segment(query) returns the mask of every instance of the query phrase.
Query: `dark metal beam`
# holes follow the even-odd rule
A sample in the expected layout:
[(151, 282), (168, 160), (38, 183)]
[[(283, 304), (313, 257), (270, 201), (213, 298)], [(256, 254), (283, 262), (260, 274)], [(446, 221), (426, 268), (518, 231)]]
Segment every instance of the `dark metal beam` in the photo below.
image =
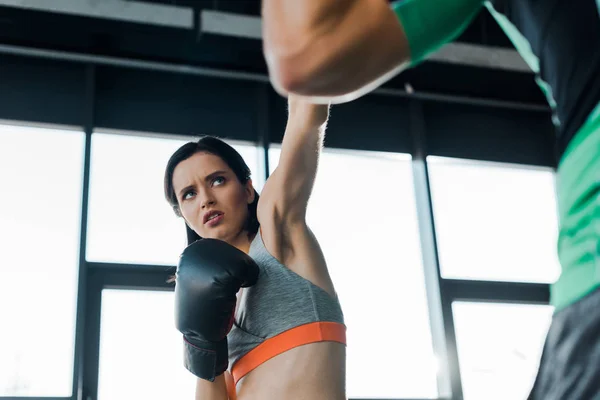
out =
[(71, 400), (74, 398), (70, 397), (10, 397), (12, 396), (4, 397), (0, 396), (0, 400)]
[[(452, 63), (523, 72), (532, 72), (530, 68), (514, 48), (504, 48), (465, 43), (452, 42), (448, 44), (429, 56), (430, 60), (446, 63)], [(200, 28), (202, 33), (244, 38), (247, 39), (262, 40), (262, 18), (259, 16), (239, 14), (214, 10), (200, 10)]]
[(176, 266), (167, 265), (145, 264), (120, 263), (104, 262), (93, 262), (89, 261), (88, 264), (88, 269), (99, 270), (120, 271), (127, 272), (131, 271), (135, 272), (139, 272), (162, 273), (174, 272)]
[(83, 400), (85, 395), (84, 390), (85, 363), (87, 354), (85, 350), (86, 329), (87, 299), (87, 267), (86, 260), (87, 238), (87, 223), (89, 196), (91, 153), (91, 136), (93, 131), (94, 119), (95, 77), (95, 66), (91, 65), (87, 69), (86, 73), (85, 90), (85, 100), (86, 104), (84, 120), (85, 142), (84, 165), (82, 190), (79, 260), (77, 302), (74, 362), (73, 397), (79, 400)]
[(124, 22), (155, 25), (164, 27), (184, 29), (192, 29), (194, 25), (194, 12), (193, 8), (161, 4), (152, 4), (147, 2), (126, 0), (105, 0), (101, 1), (89, 0), (74, 1), (70, 0), (54, 0), (50, 2), (46, 0), (0, 0), (0, 6), (20, 8), (30, 10), (79, 16), (84, 17), (116, 20)]
[(157, 270), (153, 271), (143, 270), (136, 271), (133, 269), (120, 270), (116, 268), (114, 269), (94, 269), (93, 274), (95, 282), (100, 287), (100, 291), (105, 288), (113, 288), (139, 290), (161, 290), (170, 291), (174, 290), (174, 283), (170, 283), (169, 280), (175, 273), (175, 269), (168, 271), (161, 271)]
[[(90, 63), (99, 65), (183, 74), (197, 75), (215, 78), (261, 82), (270, 84), (269, 77), (265, 74), (203, 67), (195, 65), (151, 61), (140, 59), (113, 57), (100, 55), (44, 49), (11, 45), (0, 44), (0, 54), (13, 55), (67, 61), (77, 63)], [(452, 102), (462, 104), (479, 104), (483, 102), (486, 106), (539, 111), (548, 111), (548, 107), (535, 104), (505, 101), (500, 101), (493, 99), (481, 98), (453, 95), (441, 95), (429, 92), (393, 89), (379, 88), (371, 93), (375, 95), (412, 98), (445, 102)]]
[(504, 282), (481, 281), (467, 280), (442, 279), (441, 284), (451, 301), (486, 301), (512, 303), (549, 304), (550, 296), (550, 289), (548, 284), (532, 283)]
[(270, 123), (270, 113), (271, 109), (270, 104), (270, 97), (268, 87), (266, 85), (257, 88), (257, 97), (256, 128), (257, 140), (262, 152), (262, 159), (260, 162), (261, 173), (265, 183), (268, 178), (270, 171), (269, 153), (271, 130), (272, 126)]
[(96, 277), (93, 270), (88, 269), (87, 274), (86, 310), (85, 329), (85, 354), (81, 395), (77, 400), (96, 400), (98, 395), (99, 375), (99, 363), (101, 319), (101, 297), (102, 287)]
[(477, 106), (514, 110), (520, 110), (541, 113), (548, 113), (552, 110), (546, 105), (500, 100), (486, 98), (449, 95), (438, 93), (434, 93), (417, 90), (410, 88), (405, 90), (381, 87), (374, 92), (379, 95), (402, 97), (441, 103), (457, 104)]
[(434, 350), (440, 361), (440, 371), (438, 375), (438, 390), (441, 398), (462, 399), (462, 388), (451, 307), (440, 283), (441, 278), (434, 221), (426, 156), (427, 152), (423, 105), (415, 100), (410, 103), (410, 129), (414, 144), (413, 155), (413, 173), (418, 222), (428, 303), (430, 323)]

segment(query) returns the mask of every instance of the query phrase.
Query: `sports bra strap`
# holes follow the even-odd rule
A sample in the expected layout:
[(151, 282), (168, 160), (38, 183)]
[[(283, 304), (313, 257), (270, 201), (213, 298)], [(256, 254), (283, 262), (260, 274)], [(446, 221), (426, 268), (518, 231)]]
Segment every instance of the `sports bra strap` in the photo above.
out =
[(293, 348), (312, 343), (326, 341), (331, 341), (340, 343), (346, 345), (346, 328), (344, 324), (333, 322), (327, 322), (319, 321), (298, 326), (288, 330), (268, 339), (242, 357), (232, 366), (231, 371), (234, 386), (247, 374), (268, 360)]

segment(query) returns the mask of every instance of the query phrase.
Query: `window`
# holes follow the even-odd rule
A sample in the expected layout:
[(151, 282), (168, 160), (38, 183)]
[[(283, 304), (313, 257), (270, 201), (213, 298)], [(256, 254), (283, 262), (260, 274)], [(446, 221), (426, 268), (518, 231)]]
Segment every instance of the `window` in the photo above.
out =
[(551, 283), (557, 279), (560, 270), (556, 250), (558, 223), (554, 184), (554, 175), (551, 170), (524, 167), (520, 168), (482, 162), (454, 160), (436, 157), (428, 157), (428, 161), (441, 271), (444, 278)]
[(465, 400), (477, 400), (481, 399), (496, 400), (515, 400), (526, 399), (535, 379), (545, 338), (550, 324), (553, 308), (548, 306), (509, 304), (454, 302), (453, 309), (460, 367)]
[(0, 239), (0, 272), (4, 279), (0, 280), (0, 316), (3, 328), (0, 333), (0, 396), (29, 397), (70, 397), (72, 393), (75, 321), (77, 293), (84, 140), (83, 132), (18, 126), (0, 125), (0, 186), (4, 189), (0, 200)]
[[(307, 222), (315, 234), (324, 252), (330, 272), (343, 308), (347, 327), (347, 397), (352, 398), (424, 398), (437, 396), (436, 361), (433, 351), (425, 289), (410, 157), (406, 155), (383, 153), (337, 151), (326, 148), (321, 157), (318, 175), (308, 208)], [(271, 168), (277, 167), (280, 150), (272, 147), (269, 153)]]
[(102, 297), (98, 400), (125, 400), (136, 399), (155, 400), (174, 399), (188, 400), (194, 398), (196, 378), (183, 367), (183, 346), (182, 337), (175, 327), (173, 314), (174, 306), (174, 292), (103, 289)]
[[(169, 158), (181, 145), (188, 141), (163, 138), (96, 133), (92, 137), (92, 156), (88, 230), (87, 260), (94, 261), (170, 265), (174, 265), (186, 242), (184, 223), (181, 218), (177, 218), (164, 198), (163, 187), (164, 172)], [(257, 148), (249, 145), (234, 145), (246, 161), (255, 175), (257, 168)]]

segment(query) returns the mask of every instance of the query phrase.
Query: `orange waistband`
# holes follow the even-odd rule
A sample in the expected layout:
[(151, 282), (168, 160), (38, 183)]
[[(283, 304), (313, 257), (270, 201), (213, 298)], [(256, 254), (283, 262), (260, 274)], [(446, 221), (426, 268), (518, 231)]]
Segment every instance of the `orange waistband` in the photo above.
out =
[(346, 328), (344, 324), (333, 322), (313, 322), (293, 328), (268, 339), (242, 357), (232, 366), (231, 373), (234, 385), (247, 374), (268, 360), (293, 348), (312, 343), (326, 341), (332, 341), (346, 344)]

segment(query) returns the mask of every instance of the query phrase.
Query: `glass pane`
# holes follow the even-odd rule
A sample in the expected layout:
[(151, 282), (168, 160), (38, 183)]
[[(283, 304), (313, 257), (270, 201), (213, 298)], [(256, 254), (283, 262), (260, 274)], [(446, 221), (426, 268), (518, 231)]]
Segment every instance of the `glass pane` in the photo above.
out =
[(525, 400), (535, 380), (544, 342), (551, 320), (553, 307), (532, 305), (454, 302), (453, 309), (461, 376), (465, 400)]
[(550, 283), (556, 280), (560, 271), (556, 249), (558, 222), (553, 172), (551, 170), (511, 166), (480, 162), (455, 160), (428, 156), (432, 198), (436, 227), (441, 273), (446, 278)]
[(187, 400), (194, 399), (196, 378), (183, 367), (183, 349), (181, 334), (176, 330), (173, 317), (174, 303), (173, 292), (122, 290), (113, 290), (103, 289), (102, 297), (98, 400), (129, 400), (134, 399), (157, 400)]
[[(171, 208), (164, 199), (163, 188), (164, 171), (169, 158), (186, 141), (162, 138), (99, 133), (95, 133), (92, 137), (92, 156), (88, 230), (87, 260), (92, 261), (173, 265), (186, 244), (184, 221), (176, 217)], [(257, 148), (249, 145), (234, 145), (244, 158), (254, 174), (257, 169)]]
[[(411, 163), (408, 155), (361, 152), (344, 152), (325, 149), (322, 155), (312, 197), (309, 204), (307, 219), (323, 250), (344, 311), (348, 328), (347, 369), (347, 394), (349, 398), (433, 398), (437, 396), (436, 367), (429, 322), (414, 196)], [(270, 165), (274, 168), (278, 162), (280, 149), (273, 148), (269, 151)]]
[(4, 190), (0, 200), (0, 276), (0, 322), (0, 396), (70, 397), (72, 393), (73, 360), (77, 291), (83, 162), (85, 137), (82, 132), (26, 127), (0, 125), (0, 186)]

